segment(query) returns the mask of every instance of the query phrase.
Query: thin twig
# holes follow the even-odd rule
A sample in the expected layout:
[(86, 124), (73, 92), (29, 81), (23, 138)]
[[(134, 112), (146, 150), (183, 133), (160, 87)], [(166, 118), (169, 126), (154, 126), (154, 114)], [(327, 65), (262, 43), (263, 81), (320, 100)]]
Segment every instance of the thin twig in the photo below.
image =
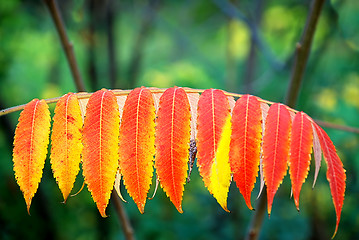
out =
[(67, 58), (76, 87), (79, 91), (85, 91), (85, 87), (79, 71), (73, 49), (73, 44), (69, 41), (64, 25), (58, 6), (56, 0), (44, 0), (44, 1), (50, 12), (60, 38), (62, 46)]
[(258, 239), (260, 231), (263, 221), (265, 213), (266, 205), (266, 200), (267, 196), (266, 189), (265, 187), (263, 190), (263, 192), (256, 206), (255, 213), (255, 215), (253, 216), (251, 221), (249, 230), (247, 235), (245, 239), (247, 240), (251, 240)]
[(309, 56), (310, 51), (312, 42), (316, 28), (320, 13), (324, 4), (325, 0), (316, 0), (312, 2), (309, 16), (307, 20), (305, 28), (300, 42), (296, 46), (296, 50), (295, 59), (293, 67), (291, 79), (289, 87), (287, 94), (286, 100), (287, 106), (294, 107), (297, 100), (302, 81), (305, 70)]
[(328, 122), (319, 120), (313, 120), (322, 127), (330, 128), (343, 131), (359, 134), (359, 128), (357, 128), (341, 125)]
[(124, 210), (123, 205), (120, 199), (115, 192), (115, 188), (112, 192), (111, 197), (111, 199), (114, 203), (114, 205), (119, 216), (122, 227), (124, 232), (125, 238), (127, 240), (133, 240), (135, 239), (134, 232), (128, 217), (125, 211)]
[[(309, 55), (311, 43), (315, 32), (317, 21), (319, 17), (324, 1), (325, 0), (313, 0), (309, 14), (307, 20), (305, 28), (302, 35), (302, 42), (301, 47), (297, 49), (291, 82), (287, 93), (286, 104), (290, 107), (295, 106), (299, 92), (302, 78)], [(247, 238), (248, 239), (258, 239), (266, 206), (266, 198), (263, 193), (257, 204), (257, 212), (253, 215)]]
[[(24, 104), (0, 110), (0, 116), (4, 115), (24, 109), (24, 108), (26, 104)], [(122, 96), (127, 95), (133, 90), (131, 89), (125, 90), (115, 89), (114, 88), (113, 93), (117, 96)], [(82, 92), (80, 92), (76, 94), (79, 99), (89, 99), (92, 94), (93, 93)], [(202, 93), (206, 90), (202, 89), (198, 89), (184, 88), (185, 92), (188, 93)], [(168, 89), (164, 88), (147, 88), (153, 93), (162, 93), (166, 91)], [(56, 103), (60, 98), (61, 97), (55, 97), (57, 98), (44, 99), (46, 103), (50, 104), (52, 103)], [(239, 97), (243, 96), (242, 94), (232, 93), (226, 92), (224, 91), (225, 95), (239, 98)], [(274, 102), (269, 101), (259, 98), (258, 99), (259, 101), (265, 103), (269, 104), (273, 104)], [(295, 112), (297, 112), (297, 110), (288, 108), (288, 110)]]

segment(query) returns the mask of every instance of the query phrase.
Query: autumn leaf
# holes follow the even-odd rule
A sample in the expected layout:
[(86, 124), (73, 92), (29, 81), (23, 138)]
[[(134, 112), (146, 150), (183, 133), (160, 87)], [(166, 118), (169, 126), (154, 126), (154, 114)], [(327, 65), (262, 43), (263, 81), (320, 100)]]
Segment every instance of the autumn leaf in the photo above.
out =
[(291, 137), (290, 151), (289, 166), (289, 171), (292, 184), (292, 188), (295, 204), (299, 212), (299, 199), (301, 187), (308, 175), (310, 162), (313, 143), (313, 139), (312, 126), (310, 121), (307, 117), (303, 112), (298, 112), (295, 116), (292, 124)]
[(158, 177), (162, 187), (179, 212), (182, 213), (182, 201), (184, 186), (186, 179), (188, 166), (187, 166), (189, 150), (190, 134), (190, 105), (185, 91), (182, 88), (174, 87), (166, 90), (162, 95), (160, 99), (159, 107), (156, 124), (156, 137), (155, 141), (156, 149), (155, 166)]
[(221, 90), (209, 89), (201, 94), (198, 104), (198, 115), (197, 126), (198, 130), (197, 137), (197, 147), (198, 151), (197, 158), (197, 164), (201, 175), (206, 186), (211, 194), (213, 195), (224, 210), (228, 211), (227, 206), (227, 198), (231, 176), (231, 172), (229, 162), (229, 148), (231, 133), (231, 122), (230, 107), (226, 96)]
[(286, 106), (275, 102), (269, 109), (265, 124), (265, 129), (263, 139), (263, 168), (264, 180), (267, 187), (268, 215), (270, 215), (274, 196), (285, 175), (286, 175), (290, 144), (290, 140), (291, 118)]
[(119, 161), (121, 173), (123, 177), (125, 186), (129, 194), (134, 200), (137, 205), (140, 212), (143, 213), (153, 174), (153, 157), (155, 153), (154, 140), (155, 142), (155, 109), (152, 94), (148, 89), (141, 87), (143, 88), (137, 88), (130, 92), (125, 102), (120, 129), (120, 140), (119, 151), (120, 161)]
[(112, 91), (103, 89), (92, 94), (88, 102), (83, 130), (83, 174), (87, 185), (102, 217), (106, 217), (105, 211), (114, 185), (115, 177), (118, 166), (118, 161), (119, 157), (118, 153), (119, 135), (119, 111), (116, 97)]
[(79, 165), (81, 160), (82, 146), (82, 124), (83, 124), (80, 107), (76, 95), (72, 93), (68, 93), (62, 97), (56, 104), (55, 113), (53, 120), (53, 125), (51, 139), (52, 146), (51, 149), (50, 161), (54, 176), (56, 179), (63, 196), (65, 202), (71, 191), (77, 175), (79, 171)]
[(15, 132), (13, 154), (13, 159), (15, 176), (18, 184), (23, 193), (27, 208), (28, 214), (30, 208), (31, 202), (34, 195), (37, 191), (42, 175), (42, 170), (44, 166), (47, 153), (47, 148), (49, 143), (50, 123), (51, 120), (48, 106), (44, 100), (34, 99), (26, 105), (24, 109), (21, 113), (19, 119)]
[(258, 173), (259, 167), (260, 154), (262, 137), (262, 112), (260, 103), (255, 96), (245, 95), (238, 99), (233, 110), (232, 117), (232, 131), (230, 147), (229, 159), (234, 181), (236, 182), (237, 186), (244, 198), (248, 208), (252, 210), (253, 208), (251, 204), (251, 193), (254, 187)]
[(334, 238), (337, 232), (340, 220), (341, 214), (344, 198), (346, 185), (345, 180), (346, 182), (346, 177), (345, 170), (341, 161), (336, 152), (336, 150), (332, 142), (328, 136), (322, 128), (320, 128), (313, 120), (313, 125), (315, 129), (317, 135), (319, 139), (324, 158), (327, 164), (327, 179), (329, 183), (337, 218), (336, 223), (336, 227), (332, 238)]

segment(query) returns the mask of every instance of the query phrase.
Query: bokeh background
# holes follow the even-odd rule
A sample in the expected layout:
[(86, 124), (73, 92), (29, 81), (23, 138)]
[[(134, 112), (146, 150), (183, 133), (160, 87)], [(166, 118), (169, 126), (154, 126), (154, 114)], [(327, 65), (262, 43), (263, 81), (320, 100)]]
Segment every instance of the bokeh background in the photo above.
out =
[[(230, 16), (225, 9), (227, 0), (166, 1), (152, 0), (121, 1), (117, 0), (60, 0), (59, 6), (75, 51), (81, 73), (89, 92), (104, 88), (131, 89), (138, 86), (171, 87), (175, 85), (202, 89), (218, 88), (232, 92), (253, 94), (274, 102), (283, 102), (288, 88), (296, 43), (300, 40), (310, 5), (309, 0), (232, 0), (230, 11), (235, 13), (237, 17)], [(12, 165), (12, 142), (19, 112), (0, 118), (0, 239), (125, 239), (114, 206), (110, 204), (106, 212), (111, 216), (105, 219), (101, 218), (86, 187), (81, 193), (62, 204), (62, 197), (53, 177), (48, 158), (45, 165), (43, 177), (31, 207), (31, 217), (27, 214), (24, 200), (15, 180)], [(1, 0), (0, 5), (0, 109), (29, 102), (32, 98), (48, 98), (60, 96), (76, 89), (55, 28), (48, 10), (41, 0)], [(321, 14), (296, 109), (304, 111), (316, 119), (359, 128), (359, 2), (355, 0), (327, 0)], [(192, 173), (191, 182), (185, 185), (183, 205), (184, 213), (180, 215), (164, 194), (163, 190), (159, 189), (155, 198), (147, 202), (145, 214), (141, 215), (124, 188), (122, 193), (129, 203), (124, 204), (138, 239), (243, 239), (254, 213), (249, 210), (234, 183), (231, 184), (228, 203), (231, 214), (223, 211), (206, 189), (195, 167)], [(260, 239), (329, 239), (335, 228), (335, 214), (328, 183), (325, 175), (326, 167), (323, 161), (316, 187), (312, 190), (314, 163), (303, 187), (299, 214), (290, 195), (290, 180), (288, 174), (275, 197), (271, 218), (265, 217)], [(359, 239), (359, 134), (325, 128), (333, 141), (347, 171), (347, 187), (341, 221), (336, 239)], [(83, 179), (80, 172), (74, 188), (74, 192), (82, 187)], [(252, 198), (253, 204), (259, 189), (257, 183)], [(253, 32), (258, 32), (254, 39)]]

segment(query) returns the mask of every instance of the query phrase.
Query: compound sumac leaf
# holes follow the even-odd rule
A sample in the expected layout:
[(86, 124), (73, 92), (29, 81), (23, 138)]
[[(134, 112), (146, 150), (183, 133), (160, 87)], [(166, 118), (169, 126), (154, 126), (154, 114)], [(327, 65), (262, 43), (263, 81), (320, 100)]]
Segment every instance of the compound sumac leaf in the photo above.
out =
[(156, 125), (156, 137), (155, 141), (156, 149), (155, 166), (158, 177), (162, 187), (178, 211), (182, 213), (182, 198), (187, 175), (190, 137), (190, 121), (191, 117), (190, 112), (190, 105), (185, 91), (182, 88), (174, 87), (166, 90), (162, 95), (160, 99)]
[(14, 171), (17, 182), (23, 194), (27, 207), (28, 214), (32, 199), (38, 188), (42, 176), (42, 172), (45, 162), (49, 140), (50, 128), (50, 113), (48, 109), (48, 106), (44, 100), (34, 99), (26, 105), (24, 109), (21, 113), (19, 119), (15, 132), (13, 154)]
[(119, 112), (116, 97), (112, 91), (103, 89), (92, 94), (88, 102), (87, 107), (83, 130), (83, 173), (85, 181), (92, 196), (102, 217), (106, 217), (105, 211), (113, 188), (118, 164), (119, 155), (118, 151), (119, 137)]

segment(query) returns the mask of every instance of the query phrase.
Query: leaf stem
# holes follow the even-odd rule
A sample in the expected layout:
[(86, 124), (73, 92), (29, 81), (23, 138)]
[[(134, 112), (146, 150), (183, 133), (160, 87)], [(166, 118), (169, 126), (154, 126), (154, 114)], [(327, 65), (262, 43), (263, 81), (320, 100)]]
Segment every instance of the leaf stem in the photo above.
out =
[[(336, 124), (319, 120), (315, 120), (316, 123), (323, 127), (325, 127), (343, 131), (357, 133), (359, 134), (359, 128)], [(23, 105), (19, 105), (12, 107), (0, 110), (0, 117), (8, 114), (22, 110), (23, 110), (26, 104), (21, 104)], [(113, 90), (114, 94), (118, 96), (128, 95), (132, 90)], [(92, 94), (93, 93), (82, 92), (80, 92), (76, 94), (79, 99), (88, 99)], [(202, 89), (196, 89), (184, 88), (187, 94), (188, 93), (201, 93), (206, 90)], [(54, 97), (56, 98), (44, 99), (47, 104), (55, 103), (62, 97)], [(166, 89), (153, 88), (149, 88), (152, 93), (163, 93)], [(239, 97), (243, 96), (243, 94), (224, 92), (227, 96)], [(259, 101), (265, 103), (270, 104), (270, 105), (275, 103), (273, 102), (259, 98), (258, 99)], [(289, 111), (291, 111), (295, 113), (298, 112), (297, 110), (287, 107)]]

